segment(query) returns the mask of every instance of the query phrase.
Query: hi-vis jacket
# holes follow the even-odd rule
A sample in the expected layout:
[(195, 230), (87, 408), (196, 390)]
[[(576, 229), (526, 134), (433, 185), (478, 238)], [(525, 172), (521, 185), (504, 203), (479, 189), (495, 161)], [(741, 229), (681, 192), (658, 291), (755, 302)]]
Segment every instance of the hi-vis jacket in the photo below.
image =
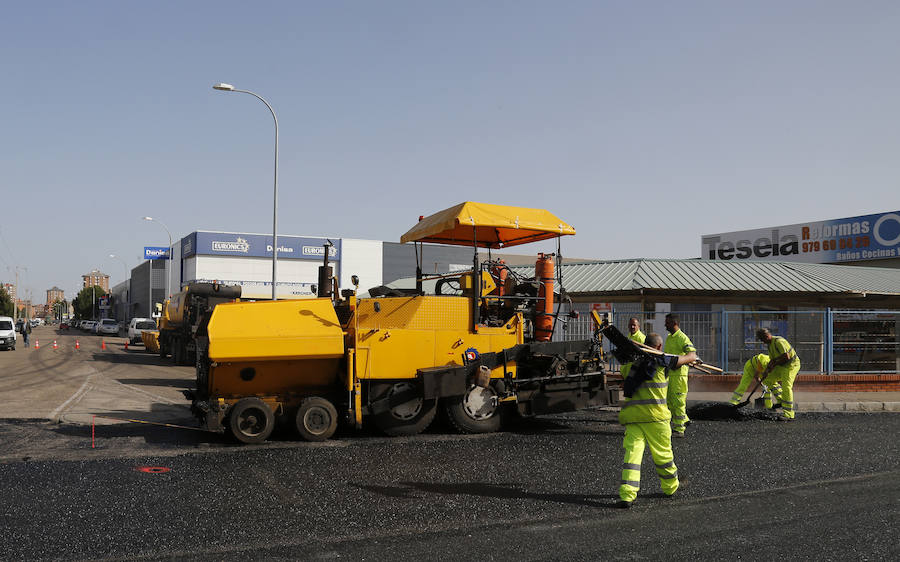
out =
[[(619, 414), (619, 423), (624, 424), (663, 421), (668, 422), (671, 418), (671, 414), (667, 406), (667, 389), (668, 383), (666, 367), (653, 365), (655, 372), (652, 378), (641, 385), (630, 398), (626, 398)], [(638, 368), (638, 364), (634, 364), (628, 376), (635, 376)]]

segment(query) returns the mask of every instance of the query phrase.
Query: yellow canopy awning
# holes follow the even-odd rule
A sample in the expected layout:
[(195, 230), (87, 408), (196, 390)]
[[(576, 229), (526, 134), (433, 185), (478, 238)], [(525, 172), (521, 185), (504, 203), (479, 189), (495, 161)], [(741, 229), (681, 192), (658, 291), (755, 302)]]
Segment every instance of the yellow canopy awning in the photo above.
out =
[(564, 235), (575, 235), (575, 229), (547, 210), (472, 202), (464, 202), (448, 209), (438, 212), (423, 219), (401, 237), (401, 243), (414, 242), (501, 248), (553, 238)]

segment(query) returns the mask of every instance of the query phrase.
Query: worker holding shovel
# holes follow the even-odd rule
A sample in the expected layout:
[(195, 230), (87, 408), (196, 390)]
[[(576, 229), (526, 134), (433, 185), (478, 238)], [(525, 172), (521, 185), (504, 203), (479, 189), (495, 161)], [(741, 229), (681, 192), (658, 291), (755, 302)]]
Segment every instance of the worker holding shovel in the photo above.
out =
[(781, 402), (783, 410), (782, 421), (792, 421), (795, 417), (792, 387), (801, 366), (799, 357), (788, 341), (781, 336), (773, 337), (768, 329), (762, 328), (756, 331), (757, 339), (766, 345), (768, 349), (769, 363), (763, 371), (763, 377), (767, 377), (772, 372), (771, 378), (780, 382), (781, 386)]
[(741, 399), (744, 393), (754, 378), (760, 379), (760, 383), (764, 388), (763, 397), (766, 409), (771, 409), (773, 406), (772, 395), (776, 400), (780, 400), (781, 386), (771, 373), (765, 380), (762, 380), (762, 374), (770, 363), (769, 355), (765, 354), (758, 354), (747, 361), (744, 366), (743, 375), (738, 386), (735, 390), (730, 401), (731, 405), (740, 405)]
[[(619, 415), (619, 423), (625, 426), (623, 445), (625, 452), (622, 471), (622, 479), (619, 491), (619, 507), (629, 508), (637, 496), (640, 486), (641, 466), (645, 444), (649, 448), (663, 492), (666, 496), (672, 496), (678, 490), (679, 482), (671, 443), (672, 430), (670, 423), (672, 415), (666, 404), (668, 381), (671, 372), (696, 360), (697, 354), (692, 351), (682, 355), (664, 354), (656, 355), (648, 354), (634, 363), (623, 385), (625, 399)], [(663, 350), (662, 337), (652, 332), (646, 337), (645, 345), (656, 350)]]

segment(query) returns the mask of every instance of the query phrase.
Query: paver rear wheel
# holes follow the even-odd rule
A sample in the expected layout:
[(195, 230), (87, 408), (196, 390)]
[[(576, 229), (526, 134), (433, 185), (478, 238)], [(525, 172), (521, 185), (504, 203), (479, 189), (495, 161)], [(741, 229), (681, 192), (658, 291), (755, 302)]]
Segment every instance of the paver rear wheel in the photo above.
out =
[(318, 442), (327, 440), (335, 433), (338, 423), (338, 413), (333, 404), (325, 398), (314, 396), (302, 400), (295, 417), (296, 428), (299, 435), (307, 441)]
[(275, 422), (274, 414), (270, 406), (258, 398), (243, 398), (232, 407), (229, 416), (229, 428), (234, 437), (240, 441), (249, 444), (262, 443), (270, 436), (274, 428)]

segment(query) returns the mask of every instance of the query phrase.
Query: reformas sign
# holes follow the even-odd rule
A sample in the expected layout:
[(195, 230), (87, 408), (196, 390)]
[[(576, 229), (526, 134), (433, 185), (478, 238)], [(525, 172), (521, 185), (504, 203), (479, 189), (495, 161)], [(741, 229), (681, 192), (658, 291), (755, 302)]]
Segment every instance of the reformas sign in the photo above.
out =
[(760, 229), (702, 236), (700, 258), (719, 261), (742, 260), (794, 261), (812, 263), (834, 263), (860, 261), (900, 257), (900, 211), (886, 213)]

